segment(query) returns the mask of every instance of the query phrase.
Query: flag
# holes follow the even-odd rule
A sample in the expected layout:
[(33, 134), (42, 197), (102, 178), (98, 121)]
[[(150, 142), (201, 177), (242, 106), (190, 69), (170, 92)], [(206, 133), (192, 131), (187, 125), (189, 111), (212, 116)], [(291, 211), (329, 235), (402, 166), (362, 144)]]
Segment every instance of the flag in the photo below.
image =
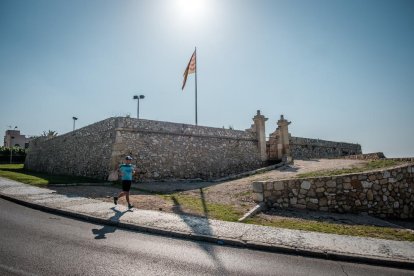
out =
[(196, 69), (196, 51), (194, 51), (187, 66), (183, 75), (184, 77), (182, 88), (182, 90), (184, 89), (188, 75), (194, 73), (195, 73)]

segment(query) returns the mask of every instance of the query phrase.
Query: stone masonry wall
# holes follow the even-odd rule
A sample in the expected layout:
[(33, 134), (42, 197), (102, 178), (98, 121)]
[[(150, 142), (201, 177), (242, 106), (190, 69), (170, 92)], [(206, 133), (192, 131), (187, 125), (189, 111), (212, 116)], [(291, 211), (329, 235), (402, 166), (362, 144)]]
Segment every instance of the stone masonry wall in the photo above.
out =
[(262, 164), (257, 147), (257, 141), (255, 133), (250, 132), (155, 121), (119, 117), (108, 119), (51, 139), (40, 138), (33, 141), (30, 145), (25, 164), (25, 169), (56, 174), (85, 176), (100, 179), (106, 179), (112, 170), (116, 169), (126, 155), (131, 155), (137, 159), (133, 161), (137, 166), (139, 172), (138, 176), (139, 180), (190, 179), (209, 179), (242, 172), (259, 168)]
[(100, 179), (104, 179), (108, 176), (109, 164), (113, 143), (115, 139), (115, 128), (116, 118), (110, 118), (105, 120), (71, 132), (49, 139), (41, 137), (31, 141), (25, 161), (25, 168), (29, 170), (49, 173), (54, 174), (84, 176)]
[(377, 160), (384, 159), (385, 157), (385, 155), (381, 152), (375, 152), (377, 153), (372, 153), (362, 154), (352, 155), (340, 157), (338, 158), (344, 159), (348, 159), (365, 160)]
[(198, 126), (147, 120), (139, 120), (131, 118), (119, 118), (119, 120), (113, 154), (114, 161), (120, 158), (126, 154), (130, 154), (137, 158), (138, 178), (143, 180), (154, 179), (208, 179), (220, 177), (259, 168), (262, 164), (257, 146), (257, 140), (255, 134), (251, 132)]
[(408, 218), (414, 218), (414, 164), (411, 164), (388, 169), (363, 173), (326, 177), (302, 179), (295, 179), (276, 181), (262, 181), (253, 183), (253, 191), (254, 199), (259, 202), (265, 202), (268, 207), (289, 207), (314, 210), (337, 212), (366, 213), (381, 217)]
[(332, 158), (342, 156), (360, 154), (362, 153), (361, 147), (359, 144), (355, 144), (339, 142), (335, 142), (316, 139), (305, 138), (297, 137), (290, 137), (290, 149), (293, 159), (303, 159), (326, 158)]

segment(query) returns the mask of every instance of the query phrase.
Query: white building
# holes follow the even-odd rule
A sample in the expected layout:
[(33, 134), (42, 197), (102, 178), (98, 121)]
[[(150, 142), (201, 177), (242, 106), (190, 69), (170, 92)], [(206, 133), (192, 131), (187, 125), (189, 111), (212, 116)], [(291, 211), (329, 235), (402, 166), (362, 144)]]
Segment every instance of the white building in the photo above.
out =
[(6, 130), (4, 138), (4, 146), (7, 147), (14, 147), (27, 148), (30, 140), (32, 140), (30, 138), (26, 138), (26, 136), (21, 134), (20, 135), (20, 130)]

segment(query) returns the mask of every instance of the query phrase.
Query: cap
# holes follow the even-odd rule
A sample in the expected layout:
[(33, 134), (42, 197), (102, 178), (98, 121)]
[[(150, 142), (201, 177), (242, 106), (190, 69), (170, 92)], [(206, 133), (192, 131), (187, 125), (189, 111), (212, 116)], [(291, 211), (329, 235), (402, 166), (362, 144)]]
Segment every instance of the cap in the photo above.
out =
[(130, 156), (127, 156), (126, 155), (125, 160), (131, 160), (134, 159)]

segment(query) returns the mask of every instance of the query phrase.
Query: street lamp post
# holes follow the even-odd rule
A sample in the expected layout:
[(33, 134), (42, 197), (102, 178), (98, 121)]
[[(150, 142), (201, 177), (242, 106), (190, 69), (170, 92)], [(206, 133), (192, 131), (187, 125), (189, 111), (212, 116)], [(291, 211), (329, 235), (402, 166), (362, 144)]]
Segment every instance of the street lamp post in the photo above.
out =
[(73, 132), (75, 129), (75, 121), (79, 118), (76, 117), (72, 117), (73, 121)]
[(139, 119), (139, 101), (140, 99), (144, 99), (145, 97), (146, 96), (142, 95), (137, 96), (139, 95), (135, 95), (134, 94), (133, 99), (137, 99), (137, 119)]
[(12, 155), (13, 145), (13, 141), (15, 137), (13, 136), (11, 136), (10, 139), (10, 164), (12, 164)]
[[(13, 136), (12, 135), (13, 132), (10, 130), (10, 141), (9, 145), (10, 149), (10, 165), (12, 162), (12, 155), (13, 145), (13, 141), (15, 137)], [(13, 131), (15, 131), (15, 130), (19, 127), (15, 126)], [(12, 126), (9, 126), (10, 128), (11, 129), (11, 127)]]

